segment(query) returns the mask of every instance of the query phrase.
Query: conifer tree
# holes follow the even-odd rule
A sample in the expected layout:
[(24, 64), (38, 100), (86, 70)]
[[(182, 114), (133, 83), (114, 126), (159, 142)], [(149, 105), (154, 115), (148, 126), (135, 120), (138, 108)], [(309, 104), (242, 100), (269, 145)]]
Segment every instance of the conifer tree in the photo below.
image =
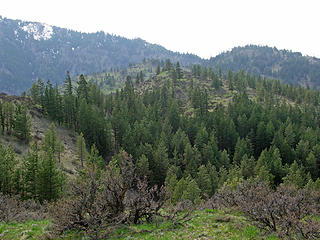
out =
[(80, 133), (80, 134), (77, 138), (77, 154), (79, 159), (81, 163), (81, 167), (84, 167), (84, 163), (86, 159), (88, 154), (86, 148), (85, 140), (82, 133)]
[(159, 75), (161, 71), (160, 64), (158, 64), (156, 70), (156, 75)]
[(207, 166), (201, 165), (198, 169), (197, 178), (196, 180), (198, 185), (201, 190), (201, 194), (205, 197), (207, 198), (211, 196), (212, 192), (212, 188), (211, 187), (212, 185), (210, 176), (206, 167)]
[(64, 147), (56, 132), (56, 128), (54, 124), (52, 123), (49, 127), (48, 131), (45, 133), (45, 137), (44, 137), (42, 149), (45, 151), (51, 149), (53, 154), (58, 157), (59, 163), (61, 162), (61, 153), (64, 151)]
[(0, 121), (1, 129), (0, 133), (3, 134), (4, 134), (4, 127), (5, 127), (4, 123), (4, 119), (3, 106), (1, 102), (0, 104)]
[(12, 194), (14, 191), (14, 176), (17, 164), (17, 162), (13, 147), (10, 144), (5, 150), (0, 144), (0, 189), (2, 193), (7, 194)]
[(291, 165), (286, 176), (283, 179), (283, 183), (286, 185), (295, 185), (299, 188), (301, 188), (307, 183), (306, 179), (306, 175), (302, 167), (298, 165), (298, 164), (295, 160)]
[(182, 197), (184, 190), (186, 186), (186, 182), (184, 178), (182, 177), (177, 183), (175, 187), (171, 201), (174, 204), (176, 204)]
[(182, 72), (179, 61), (176, 63), (176, 75), (177, 79), (181, 79), (183, 77)]
[(57, 200), (61, 195), (63, 191), (64, 177), (62, 173), (58, 168), (57, 164), (57, 160), (53, 151), (50, 145), (42, 154), (39, 166), (38, 181), (38, 186), (37, 193), (38, 197), (41, 202), (46, 201)]
[(27, 155), (24, 159), (23, 167), (24, 169), (24, 180), (25, 184), (24, 193), (25, 191), (24, 197), (28, 199), (29, 198), (37, 198), (38, 188), (39, 168), (39, 151), (37, 142), (35, 142), (31, 147)]
[(200, 195), (201, 191), (198, 186), (196, 181), (192, 178), (189, 175), (186, 179), (186, 185), (184, 189), (183, 193), (181, 197), (181, 199), (185, 200), (189, 200), (194, 203), (199, 203), (200, 201)]
[(148, 180), (151, 173), (149, 167), (149, 162), (146, 156), (143, 154), (137, 161), (135, 165), (136, 173), (138, 178), (142, 179), (147, 176)]
[(154, 181), (153, 185), (154, 184), (161, 185), (164, 183), (168, 166), (168, 154), (167, 149), (164, 142), (162, 141), (160, 141), (160, 142), (155, 148), (153, 155), (153, 166), (150, 166), (151, 169), (153, 173), (152, 173)]
[(31, 123), (30, 122), (30, 118), (25, 107), (24, 106), (19, 104), (16, 109), (14, 122), (13, 126), (14, 134), (17, 138), (23, 141), (28, 142), (30, 138), (31, 133), (30, 132)]
[(84, 76), (82, 73), (79, 78), (77, 92), (78, 99), (85, 99), (88, 104), (88, 90), (87, 81), (86, 81)]
[(65, 78), (64, 87), (64, 95), (67, 96), (72, 96), (73, 92), (72, 88), (72, 84), (70, 75), (69, 71), (67, 71), (66, 80)]

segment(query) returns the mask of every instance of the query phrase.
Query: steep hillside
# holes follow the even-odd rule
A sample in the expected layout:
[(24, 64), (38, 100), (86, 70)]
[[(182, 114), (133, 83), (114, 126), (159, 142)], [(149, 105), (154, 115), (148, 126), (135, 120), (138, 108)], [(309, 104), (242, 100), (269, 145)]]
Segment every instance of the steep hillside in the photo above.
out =
[(19, 94), (30, 87), (33, 81), (39, 77), (46, 81), (49, 79), (54, 83), (60, 83), (64, 80), (67, 69), (71, 75), (88, 74), (105, 70), (115, 67), (126, 66), (131, 63), (141, 62), (144, 58), (165, 59), (169, 58), (175, 61), (179, 61), (183, 64), (198, 63), (202, 61), (199, 57), (189, 54), (182, 54), (170, 51), (161, 46), (155, 44), (151, 44), (141, 39), (134, 39), (132, 40), (102, 32), (92, 33), (83, 33), (34, 22), (25, 22), (18, 20), (12, 20), (0, 17), (0, 92), (7, 92), (13, 94)]
[(221, 54), (209, 60), (209, 65), (217, 69), (220, 68), (225, 72), (229, 70), (235, 71), (244, 70), (245, 72), (249, 72), (255, 75), (262, 75), (268, 77), (282, 80), (285, 83), (291, 83), (296, 85), (309, 86), (315, 88), (320, 88), (320, 59), (314, 57), (304, 56), (298, 52), (293, 52), (285, 50), (277, 50), (279, 49), (265, 46), (248, 45), (244, 47), (238, 47), (234, 48), (230, 51)]
[[(0, 144), (3, 144), (5, 146), (12, 145), (15, 152), (19, 159), (21, 159), (26, 156), (30, 147), (33, 143), (37, 141), (41, 146), (45, 134), (48, 129), (53, 122), (48, 119), (43, 113), (39, 106), (33, 104), (30, 98), (24, 97), (10, 96), (4, 95), (0, 95), (0, 104), (11, 103), (16, 104), (14, 105), (21, 104), (27, 106), (28, 112), (30, 119), (30, 130), (31, 135), (29, 143), (27, 144), (23, 141), (21, 141), (14, 136), (14, 134), (10, 134), (4, 133), (0, 131)], [(76, 154), (77, 149), (76, 140), (77, 134), (73, 131), (61, 126), (56, 126), (57, 135), (64, 147), (64, 150), (61, 156), (61, 162), (63, 167), (63, 171), (67, 173), (68, 176), (74, 175), (76, 173), (76, 169), (79, 165)]]

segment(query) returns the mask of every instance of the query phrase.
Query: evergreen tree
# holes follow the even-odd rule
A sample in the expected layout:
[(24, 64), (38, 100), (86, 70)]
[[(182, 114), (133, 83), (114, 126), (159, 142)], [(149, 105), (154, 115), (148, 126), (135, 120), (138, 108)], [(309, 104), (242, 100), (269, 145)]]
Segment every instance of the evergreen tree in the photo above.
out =
[(14, 175), (16, 170), (17, 162), (13, 147), (10, 144), (5, 150), (0, 144), (0, 189), (2, 193), (6, 194), (10, 194), (14, 193)]
[(159, 75), (161, 71), (160, 64), (158, 64), (157, 67), (156, 71), (156, 75)]
[(87, 103), (89, 99), (88, 98), (88, 90), (87, 81), (86, 81), (84, 76), (82, 73), (79, 78), (77, 92), (78, 99), (85, 99)]
[(147, 176), (148, 180), (151, 173), (151, 172), (149, 168), (149, 162), (146, 156), (143, 154), (137, 161), (135, 165), (136, 173), (139, 178), (142, 179)]
[(197, 178), (197, 183), (201, 191), (202, 196), (205, 198), (207, 198), (211, 196), (212, 194), (212, 187), (211, 189), (212, 184), (210, 176), (208, 172), (208, 170), (205, 165), (201, 165), (198, 169)]
[(153, 184), (156, 184), (160, 186), (164, 183), (168, 166), (168, 158), (167, 147), (166, 149), (165, 144), (163, 141), (159, 141), (161, 142), (157, 145), (159, 146), (155, 146), (155, 150), (153, 154), (153, 163), (150, 167), (150, 168), (152, 171), (153, 178), (154, 182)]
[(190, 176), (186, 178), (186, 184), (185, 189), (182, 194), (181, 199), (185, 200), (189, 200), (194, 203), (197, 204), (199, 204), (201, 199), (200, 196), (201, 191), (198, 186), (196, 181), (192, 178)]
[(62, 173), (58, 168), (57, 164), (57, 160), (53, 151), (51, 147), (48, 147), (48, 149), (44, 149), (44, 151), (41, 155), (41, 158), (39, 162), (38, 185), (38, 192), (37, 194), (40, 201), (42, 202), (46, 200), (48, 201), (57, 200), (61, 195), (63, 191), (64, 181), (64, 177)]
[(86, 147), (85, 140), (82, 133), (80, 133), (80, 134), (77, 138), (77, 154), (79, 159), (81, 163), (81, 167), (84, 167), (84, 163), (87, 158), (88, 153), (87, 152)]
[(182, 79), (183, 76), (182, 71), (180, 67), (180, 63), (178, 61), (176, 64), (176, 72), (175, 70), (176, 74), (176, 78), (178, 79)]
[(241, 173), (244, 179), (248, 179), (254, 176), (254, 171), (256, 163), (254, 157), (252, 157), (248, 158), (247, 154), (244, 154), (241, 160), (241, 161), (240, 165)]
[(198, 167), (197, 160), (196, 158), (200, 156), (196, 154), (190, 143), (187, 143), (184, 152), (184, 161), (186, 168), (185, 166), (185, 171), (186, 173), (191, 175), (194, 176), (196, 175), (196, 172)]
[(67, 71), (67, 75), (64, 83), (64, 95), (67, 96), (72, 96), (73, 92), (72, 88), (72, 84), (70, 75), (69, 71)]
[(19, 139), (23, 141), (28, 142), (30, 138), (31, 133), (30, 132), (31, 123), (30, 122), (30, 118), (25, 107), (19, 104), (20, 105), (17, 105), (14, 122), (14, 128), (13, 126), (14, 134), (18, 139)]
[(306, 169), (306, 172), (309, 172), (311, 174), (312, 178), (312, 179), (316, 179), (319, 175), (319, 170), (316, 157), (315, 156), (313, 153), (314, 152), (310, 152), (308, 156), (305, 161), (304, 165)]
[(38, 189), (39, 171), (39, 151), (37, 142), (35, 142), (32, 146), (24, 160), (24, 183), (25, 181), (24, 197), (28, 199), (29, 198), (37, 198)]
[(186, 182), (184, 178), (181, 178), (177, 183), (175, 187), (171, 201), (174, 205), (175, 204), (180, 201), (184, 192), (184, 190), (186, 187)]
[(45, 136), (43, 142), (42, 150), (45, 151), (51, 149), (52, 153), (56, 156), (57, 156), (60, 164), (61, 161), (61, 154), (64, 150), (64, 147), (61, 141), (58, 137), (56, 131), (55, 125), (53, 124), (52, 123), (49, 127), (48, 131), (45, 134)]
[(307, 183), (305, 177), (306, 175), (303, 169), (298, 164), (295, 160), (290, 167), (287, 174), (283, 179), (283, 183), (286, 185), (295, 185), (300, 188), (301, 188)]

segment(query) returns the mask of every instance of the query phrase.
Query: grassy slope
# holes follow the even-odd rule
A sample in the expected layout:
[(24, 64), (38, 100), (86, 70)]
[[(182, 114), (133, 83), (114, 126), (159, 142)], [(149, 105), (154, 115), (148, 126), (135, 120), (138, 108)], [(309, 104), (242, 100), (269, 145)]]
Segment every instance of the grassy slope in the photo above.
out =
[[(257, 239), (274, 240), (279, 238), (271, 235), (267, 235), (248, 222), (244, 217), (237, 213), (228, 213), (223, 211), (213, 210), (205, 210), (203, 211), (195, 211), (192, 216), (192, 219), (184, 224), (184, 226), (175, 226), (170, 222), (161, 222), (149, 224), (131, 225), (127, 225), (119, 226), (110, 237), (109, 239), (192, 239)], [(0, 224), (0, 238), (4, 240), (11, 239), (41, 239), (51, 235), (49, 231), (50, 221), (46, 220), (47, 221), (29, 221), (23, 224)], [(62, 239), (79, 239), (78, 235), (70, 233)]]

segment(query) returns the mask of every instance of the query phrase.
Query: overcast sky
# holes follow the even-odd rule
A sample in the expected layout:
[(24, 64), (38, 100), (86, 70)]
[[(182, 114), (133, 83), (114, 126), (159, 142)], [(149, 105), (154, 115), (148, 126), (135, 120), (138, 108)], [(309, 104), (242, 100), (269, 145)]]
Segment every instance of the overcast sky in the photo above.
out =
[(9, 18), (40, 22), (85, 32), (91, 32), (102, 31), (130, 38), (135, 38), (139, 37), (149, 42), (159, 44), (173, 51), (193, 53), (205, 58), (214, 56), (233, 47), (251, 44), (274, 46), (280, 49), (287, 49), (301, 52), (305, 55), (320, 57), (320, 0), (222, 0), (218, 1), (214, 0), (163, 0), (159, 1), (151, 0), (56, 0), (52, 1), (38, 0), (1, 0), (0, 7), (0, 15)]

